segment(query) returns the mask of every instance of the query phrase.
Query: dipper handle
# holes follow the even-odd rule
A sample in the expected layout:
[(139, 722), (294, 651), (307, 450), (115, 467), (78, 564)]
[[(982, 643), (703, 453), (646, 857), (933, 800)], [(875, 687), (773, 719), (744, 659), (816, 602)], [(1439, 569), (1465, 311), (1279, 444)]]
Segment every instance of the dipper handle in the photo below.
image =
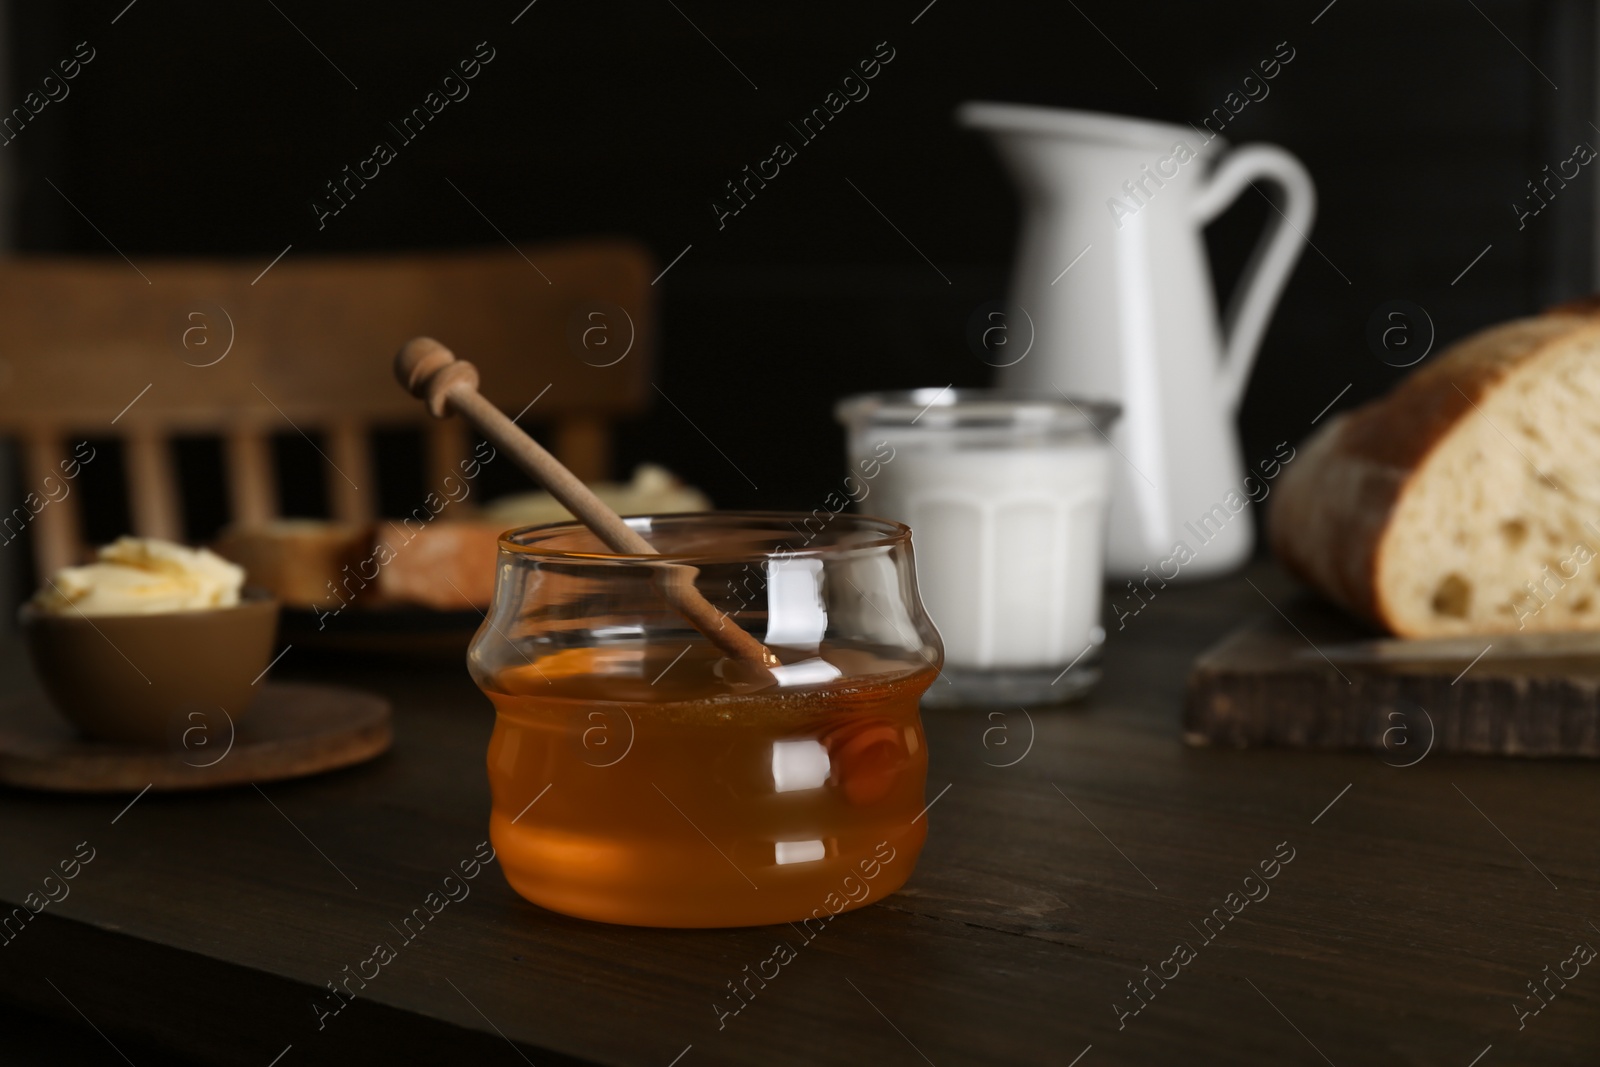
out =
[[(589, 489), (587, 485), (478, 391), (479, 377), (476, 368), (430, 337), (417, 337), (406, 343), (395, 356), (394, 371), (401, 385), (424, 402), (435, 418), (458, 412), (498, 449), (506, 453), (614, 552), (631, 555), (658, 555), (657, 550)], [(674, 565), (664, 573), (663, 592), (670, 605), (729, 656), (757, 667), (770, 679), (766, 669), (780, 662), (766, 646), (729, 621), (693, 586), (694, 568)]]

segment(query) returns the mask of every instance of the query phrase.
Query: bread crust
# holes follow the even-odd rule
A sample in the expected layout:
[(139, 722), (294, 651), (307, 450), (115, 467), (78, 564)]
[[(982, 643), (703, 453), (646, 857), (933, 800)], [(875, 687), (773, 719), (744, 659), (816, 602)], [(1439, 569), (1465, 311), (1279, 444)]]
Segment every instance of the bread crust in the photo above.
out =
[(1268, 533), (1270, 548), (1292, 573), (1347, 609), (1390, 632), (1401, 633), (1378, 582), (1385, 540), (1398, 504), (1424, 463), (1463, 419), (1472, 416), (1483, 398), (1523, 364), (1587, 331), (1600, 334), (1600, 305), (1579, 301), (1536, 316), (1489, 328), (1459, 341), (1411, 374), (1387, 394), (1330, 420), (1303, 445), (1298, 459), (1285, 470), (1269, 514)]
[(338, 603), (340, 582), (371, 554), (373, 527), (368, 523), (344, 523), (315, 520), (282, 520), (257, 524), (231, 526), (223, 531), (213, 546), (220, 555), (246, 568), (248, 584), (265, 589), (283, 604), (296, 609), (323, 609)]
[(443, 611), (485, 610), (492, 602), (497, 572), (498, 542), (504, 526), (470, 521), (438, 521), (411, 532), (400, 531), (391, 523), (380, 524), (379, 540), (393, 547), (393, 555), (379, 570), (376, 589), (384, 600), (424, 606)]

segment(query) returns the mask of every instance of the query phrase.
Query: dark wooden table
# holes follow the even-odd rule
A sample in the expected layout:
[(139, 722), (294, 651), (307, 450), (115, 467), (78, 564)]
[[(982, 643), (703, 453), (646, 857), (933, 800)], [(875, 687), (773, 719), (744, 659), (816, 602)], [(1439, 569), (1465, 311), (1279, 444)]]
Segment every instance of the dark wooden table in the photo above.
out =
[[(313, 1003), (328, 1003), (324, 983), (358, 966), (486, 835), (485, 750), (492, 712), (460, 669), (399, 664), (341, 675), (395, 699), (398, 739), (392, 754), (369, 766), (308, 780), (198, 795), (92, 798), (0, 793), (0, 898), (15, 905), (84, 840), (96, 851), (62, 899), (0, 949), (0, 997), (10, 1018), (41, 1015), (77, 1027), (94, 1062), (120, 1063), (107, 1039), (128, 1055), (245, 1065), (404, 1062), (668, 1064), (1315, 1064), (1594, 1064), (1600, 1055), (1600, 966), (1567, 964), (1579, 942), (1600, 947), (1600, 769), (1590, 762), (1428, 757), (1413, 767), (1391, 767), (1374, 755), (1187, 749), (1179, 740), (1180, 701), (1189, 660), (1236, 622), (1268, 609), (1242, 579), (1164, 591), (1107, 644), (1105, 681), (1085, 706), (1064, 710), (982, 712), (929, 712), (931, 836), (908, 888), (880, 905), (842, 916), (805, 945), (789, 927), (699, 932), (615, 928), (564, 918), (522, 902), (490, 867), (321, 1030)], [(783, 940), (798, 956), (720, 1031), (712, 1003)], [(1263, 567), (1252, 575), (1268, 596), (1288, 595), (1284, 578)], [(1261, 863), (1293, 852), (1269, 882), (1244, 881)], [(12, 691), (27, 683), (13, 646), (3, 660)]]

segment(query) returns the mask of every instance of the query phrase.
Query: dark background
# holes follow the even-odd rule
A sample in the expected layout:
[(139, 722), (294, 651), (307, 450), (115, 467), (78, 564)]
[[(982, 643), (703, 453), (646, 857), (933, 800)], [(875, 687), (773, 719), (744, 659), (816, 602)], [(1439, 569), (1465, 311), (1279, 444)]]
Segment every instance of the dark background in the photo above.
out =
[[(725, 506), (814, 507), (837, 480), (844, 456), (830, 408), (840, 395), (873, 388), (986, 383), (992, 370), (966, 347), (968, 317), (1004, 292), (1018, 218), (1012, 190), (984, 142), (950, 122), (958, 102), (985, 97), (1197, 122), (1284, 40), (1297, 56), (1227, 130), (1230, 141), (1276, 141), (1303, 159), (1319, 184), (1319, 220), (1268, 332), (1240, 418), (1247, 461), (1306, 434), (1311, 419), (1348, 384), (1340, 408), (1382, 391), (1402, 375), (1368, 348), (1365, 329), (1378, 307), (1403, 298), (1426, 308), (1442, 341), (1591, 289), (1592, 167), (1520, 233), (1511, 205), (1579, 140), (1596, 144), (1594, 5), (1576, 0), (1358, 0), (1226, 3), (1144, 0), (732, 4), (723, 0), (497, 3), (113, 0), (65, 3), (35, 0), (4, 5), (10, 29), (5, 112), (86, 39), (96, 58), (8, 147), (10, 228), (18, 251), (112, 255), (107, 238), (132, 258), (220, 254), (267, 262), (292, 241), (295, 255), (499, 245), (500, 239), (446, 182), (453, 181), (516, 243), (605, 234), (629, 235), (651, 246), (662, 266), (693, 244), (662, 282), (659, 384), (757, 486), (753, 487), (668, 405), (620, 428), (618, 474), (644, 458), (666, 463)], [(321, 232), (309, 207), (321, 188), (485, 39), (497, 52), (464, 102), (453, 104)], [(897, 51), (863, 102), (849, 106), (747, 209), (719, 232), (710, 201), (881, 40)], [(191, 537), (209, 538), (225, 517), (215, 445), (193, 440), (182, 447)], [(1219, 293), (1230, 290), (1270, 209), (1249, 194), (1209, 231)], [(96, 1037), (74, 1032), (34, 1037), (32, 1022), (5, 1012), (0, 1055), (85, 1063), (108, 1055)], [(323, 463), (292, 434), (280, 441), (286, 511), (318, 514)], [(91, 541), (106, 541), (127, 528), (115, 461), (84, 469)], [(386, 437), (385, 505), (398, 513), (415, 503), (399, 470), (417, 469), (415, 441)], [(846, 182), (856, 183), (949, 278), (946, 283)], [(102, 237), (47, 183), (47, 178), (96, 221)], [(1493, 247), (1457, 284), (1450, 284), (1487, 244)], [(122, 1040), (140, 1063), (163, 1059)]]
[[(926, 2), (751, 5), (699, 0), (340, 4), (259, 0), (219, 3), (12, 4), (11, 103), (86, 39), (97, 57), (12, 144), (14, 233), (21, 251), (109, 254), (108, 239), (132, 258), (201, 254), (269, 260), (292, 241), (292, 255), (493, 245), (501, 239), (446, 181), (453, 181), (517, 244), (601, 234), (630, 235), (652, 248), (661, 267), (693, 245), (662, 281), (659, 385), (740, 469), (736, 470), (665, 403), (619, 430), (618, 475), (643, 458), (661, 462), (707, 490), (720, 506), (814, 507), (836, 481), (844, 462), (831, 404), (846, 393), (885, 387), (987, 383), (992, 370), (966, 347), (968, 317), (1004, 292), (1018, 220), (1014, 195), (986, 144), (950, 121), (958, 102), (984, 97), (1198, 122), (1285, 40), (1297, 55), (1227, 130), (1229, 141), (1273, 140), (1300, 156), (1318, 181), (1320, 214), (1262, 351), (1240, 418), (1247, 462), (1299, 437), (1346, 383), (1341, 409), (1383, 390), (1404, 373), (1382, 363), (1364, 339), (1375, 309), (1400, 298), (1426, 308), (1442, 341), (1590, 289), (1592, 167), (1519, 233), (1512, 203), (1579, 141), (1600, 142), (1593, 120), (1594, 7), (1580, 2), (1314, 0), (1294, 3)], [(320, 232), (310, 205), (323, 183), (357, 160), (482, 40), (496, 50), (464, 101), (452, 104)], [(754, 164), (880, 40), (896, 50), (863, 101), (851, 105), (721, 231), (710, 203), (746, 163)], [(1209, 231), (1219, 293), (1231, 288), (1271, 208), (1250, 193)], [(207, 538), (225, 519), (214, 446), (190, 441), (184, 451), (191, 536)], [(282, 443), (287, 511), (318, 514), (321, 461), (292, 436)], [(89, 513), (94, 540), (115, 536), (127, 523), (103, 504)], [(849, 186), (853, 181), (939, 269), (935, 270)], [(409, 484), (389, 477), (384, 505), (404, 511)], [(106, 234), (102, 238), (45, 180), (50, 179)], [(415, 443), (397, 438), (385, 452), (407, 460)], [(116, 479), (116, 463), (95, 466), (96, 477)], [(1491, 249), (1456, 285), (1451, 282), (1489, 244)]]

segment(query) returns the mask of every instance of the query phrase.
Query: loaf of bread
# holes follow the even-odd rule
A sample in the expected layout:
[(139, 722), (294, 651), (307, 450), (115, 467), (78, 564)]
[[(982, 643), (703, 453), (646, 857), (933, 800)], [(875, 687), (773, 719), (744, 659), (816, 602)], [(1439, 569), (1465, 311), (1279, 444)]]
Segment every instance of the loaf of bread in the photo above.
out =
[(314, 519), (282, 519), (258, 524), (237, 525), (224, 530), (213, 547), (218, 554), (245, 568), (247, 585), (264, 589), (286, 606), (303, 609), (322, 609), (339, 604), (340, 583), (348, 569), (352, 570), (371, 555), (373, 532), (369, 524), (331, 522)]
[(1332, 419), (1311, 438), (1282, 476), (1269, 522), (1272, 549), (1293, 572), (1336, 602), (1401, 637), (1427, 637), (1482, 633), (1600, 629), (1600, 427), (1600, 301), (1589, 299), (1479, 332), (1432, 358), (1385, 396)]
[[(407, 605), (454, 611), (488, 608), (493, 598), (499, 534), (511, 527), (571, 520), (570, 514), (547, 493), (535, 492), (500, 498), (481, 510), (453, 509), (449, 519), (428, 516), (381, 520), (374, 525), (307, 519), (286, 519), (226, 529), (214, 546), (219, 554), (246, 568), (248, 584), (266, 589), (284, 604), (295, 608), (324, 610), (356, 605), (369, 609)], [(642, 463), (629, 483), (593, 483), (594, 492), (621, 514), (653, 514), (705, 510), (711, 505), (704, 495), (659, 466)]]
[(226, 529), (213, 546), (219, 554), (245, 568), (247, 585), (263, 588), (289, 608), (323, 610), (358, 605), (365, 609), (409, 605), (445, 610), (484, 609), (491, 603), (500, 524), (439, 520), (425, 524), (385, 519), (374, 525), (307, 519), (287, 519)]
[(438, 521), (413, 529), (393, 519), (379, 522), (377, 541), (388, 549), (378, 554), (376, 590), (382, 602), (411, 604), (441, 610), (487, 609), (493, 599), (498, 543), (504, 526), (474, 521)]

